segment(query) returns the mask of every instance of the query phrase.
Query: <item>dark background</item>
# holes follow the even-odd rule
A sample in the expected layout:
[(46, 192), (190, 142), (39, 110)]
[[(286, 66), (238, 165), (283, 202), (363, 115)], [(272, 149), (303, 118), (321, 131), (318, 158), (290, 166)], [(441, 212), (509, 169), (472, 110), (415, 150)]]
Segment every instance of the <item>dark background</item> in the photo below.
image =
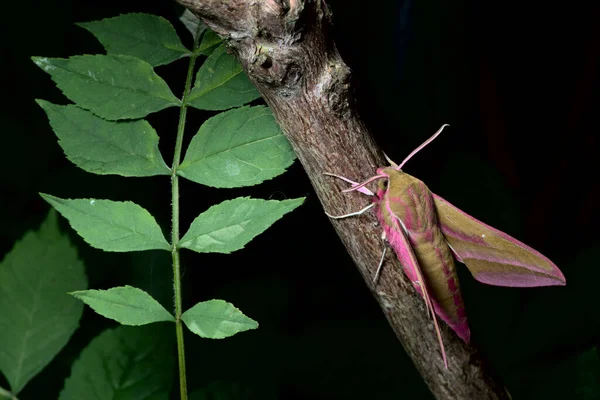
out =
[[(516, 399), (600, 398), (598, 362), (584, 362), (578, 355), (598, 344), (600, 328), (597, 287), (600, 280), (598, 227), (599, 217), (597, 109), (599, 104), (600, 8), (593, 3), (499, 2), (424, 0), (366, 2), (330, 0), (338, 49), (352, 69), (359, 107), (381, 147), (394, 160), (399, 161), (445, 122), (452, 126), (405, 167), (405, 171), (425, 181), (431, 189), (474, 216), (530, 244), (556, 262), (567, 277), (567, 287), (520, 289), (491, 287), (475, 282), (461, 265), (460, 276), (474, 340)], [(187, 336), (188, 383), (192, 389), (210, 386), (233, 391), (230, 398), (425, 399), (431, 398), (330, 225), (298, 162), (286, 174), (255, 187), (230, 190), (207, 188), (182, 180), (182, 231), (196, 215), (217, 202), (242, 195), (278, 199), (308, 196), (305, 204), (232, 256), (183, 253), (185, 308), (205, 299), (224, 298), (261, 323), (259, 329), (224, 340), (212, 341)], [(1, 218), (0, 254), (5, 254), (28, 229), (36, 229), (50, 208), (36, 193), (43, 192), (62, 197), (91, 197), (134, 201), (148, 209), (165, 229), (169, 229), (170, 195), (168, 178), (126, 178), (86, 174), (66, 160), (35, 98), (67, 103), (48, 76), (30, 61), (31, 56), (67, 57), (71, 55), (103, 52), (90, 33), (73, 24), (132, 12), (149, 12), (171, 20), (188, 46), (192, 38), (177, 22), (172, 1), (41, 1), (7, 3), (0, 27), (3, 39), (2, 75), (5, 98), (0, 114), (3, 136), (0, 150)], [(172, 292), (169, 254), (160, 252), (106, 253), (89, 247), (63, 222), (85, 263), (91, 288), (99, 289), (128, 284), (144, 288), (170, 309)], [(81, 326), (65, 349), (19, 396), (21, 400), (56, 398), (75, 358), (93, 337), (114, 323), (85, 308)], [(160, 147), (168, 164), (172, 156), (178, 110), (170, 109), (148, 117), (161, 136)], [(182, 92), (186, 60), (156, 70), (167, 80), (176, 96)], [(188, 127), (188, 140), (208, 115), (192, 109)], [(358, 181), (374, 174), (366, 169)]]

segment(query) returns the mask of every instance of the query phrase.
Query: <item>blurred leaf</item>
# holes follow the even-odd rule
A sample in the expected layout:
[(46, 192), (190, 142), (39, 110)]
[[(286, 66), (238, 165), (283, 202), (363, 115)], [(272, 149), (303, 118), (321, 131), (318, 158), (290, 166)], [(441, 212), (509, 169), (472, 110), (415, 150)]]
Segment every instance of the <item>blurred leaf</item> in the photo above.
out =
[(508, 377), (508, 382), (512, 381), (514, 398), (541, 399), (558, 399), (597, 400), (600, 393), (600, 358), (597, 347), (593, 347), (577, 355), (554, 363), (543, 363), (538, 366), (527, 365), (521, 366), (511, 371), (513, 375)]
[(211, 207), (195, 219), (187, 232), (181, 239), (179, 246), (198, 252), (208, 252), (229, 253), (242, 248), (251, 240), (270, 226), (284, 215), (302, 204), (305, 198), (292, 199), (282, 201), (255, 199), (251, 199), (247, 197), (242, 197), (220, 203)]
[(146, 120), (113, 122), (102, 119), (89, 112), (72, 105), (60, 106), (41, 100), (36, 100), (48, 116), (51, 126), (59, 139), (59, 143), (69, 160), (84, 170), (95, 174), (113, 174), (125, 176), (137, 176), (170, 175), (170, 168), (166, 165), (158, 148), (159, 137), (151, 126)]
[(151, 65), (146, 62), (130, 56), (118, 55), (85, 55), (71, 57), (67, 59), (38, 57), (32, 57), (34, 63), (51, 75), (53, 80), (66, 96), (80, 107), (87, 109), (103, 118), (111, 120), (141, 118), (151, 113), (173, 106), (180, 106), (180, 101), (172, 93), (165, 81), (154, 72)]
[[(542, 299), (532, 305), (540, 310), (544, 310), (541, 317), (536, 316), (534, 322), (542, 323), (542, 317), (547, 325), (548, 336), (554, 337), (554, 344), (583, 342), (588, 343), (597, 339), (600, 335), (600, 315), (594, 307), (584, 307), (580, 305), (589, 303), (589, 295), (597, 290), (597, 284), (600, 280), (600, 269), (595, 267), (598, 259), (598, 249), (600, 249), (600, 241), (594, 240), (587, 247), (578, 246), (569, 253), (567, 265), (560, 267), (567, 269), (565, 272), (568, 280), (567, 286), (561, 290), (560, 296), (553, 294), (550, 305), (548, 300)], [(558, 314), (561, 315), (561, 325), (553, 326), (547, 321)]]
[(58, 231), (56, 212), (51, 211), (39, 230), (26, 233), (22, 239), (18, 241), (0, 264), (0, 369), (7, 379), (14, 394), (18, 394), (24, 386), (48, 364), (65, 345), (77, 327), (83, 311), (82, 304), (69, 296), (66, 292), (87, 288), (87, 283), (84, 268), (67, 236)]
[(182, 44), (175, 30), (169, 21), (159, 16), (141, 13), (131, 13), (96, 21), (76, 24), (92, 33), (102, 44), (109, 54), (118, 54), (129, 55), (143, 60), (154, 66), (168, 64), (182, 57), (190, 55), (190, 51)]
[(220, 339), (232, 336), (240, 332), (258, 328), (258, 323), (244, 315), (242, 312), (231, 304), (222, 300), (212, 300), (198, 303), (182, 314), (182, 319), (188, 328), (194, 333), (205, 338)]
[(168, 321), (175, 321), (174, 317), (159, 303), (147, 293), (140, 289), (129, 286), (117, 287), (106, 290), (88, 290), (71, 292), (70, 294), (88, 305), (99, 314), (105, 317), (115, 320), (121, 324), (126, 325), (143, 325), (155, 322)]
[(179, 175), (195, 182), (214, 187), (228, 188), (254, 185), (281, 174), (292, 164), (295, 158), (295, 153), (274, 119), (271, 112), (266, 106), (244, 107), (221, 113), (207, 120), (192, 140), (186, 152), (184, 160), (177, 171)]
[(198, 35), (202, 35), (207, 29), (206, 25), (188, 9), (182, 7), (183, 11), (179, 17), (179, 19), (190, 33), (191, 33), (194, 40), (196, 39)]
[(600, 355), (597, 347), (593, 347), (580, 355), (576, 361), (576, 368), (578, 372), (577, 377), (576, 390), (577, 398), (589, 400), (600, 398)]
[(171, 310), (173, 306), (173, 285), (172, 256), (171, 252), (156, 250), (151, 250), (147, 251), (129, 253), (129, 260), (127, 260), (127, 272), (124, 278), (130, 285), (138, 288), (148, 293), (164, 307), (168, 310)]
[(170, 251), (170, 247), (163, 235), (161, 230), (153, 216), (146, 210), (135, 203), (93, 199), (64, 199), (41, 193), (40, 195), (62, 215), (69, 220), (71, 225), (83, 239), (93, 247), (108, 251), (120, 252), (159, 249)]
[[(456, 206), (472, 215), (476, 218), (519, 239), (519, 231), (522, 227), (521, 209), (505, 180), (498, 170), (489, 160), (474, 152), (469, 152), (460, 148), (451, 152), (447, 163), (437, 176), (439, 177), (439, 184), (435, 187), (435, 192)], [(465, 176), (465, 182), (459, 186), (451, 180), (457, 176)], [(494, 201), (486, 200), (492, 196)]]
[(70, 376), (65, 382), (64, 388), (60, 394), (59, 400), (115, 400), (119, 399), (136, 400), (164, 400), (169, 398), (175, 366), (175, 359), (172, 349), (171, 330), (160, 325), (144, 327), (120, 327), (105, 331), (90, 342), (73, 365)]
[(261, 96), (260, 95), (244, 73), (242, 67), (238, 61), (233, 55), (227, 54), (225, 45), (221, 45), (211, 53), (199, 70), (196, 76), (195, 85), (190, 94), (188, 101), (189, 105), (199, 109), (208, 110), (223, 110), (243, 105)]
[(178, 9), (182, 9), (179, 19), (191, 34), (195, 42), (198, 35), (203, 35), (200, 43), (198, 47), (194, 52), (208, 56), (221, 42), (221, 40), (219, 36), (208, 28), (204, 22), (198, 18), (190, 11), (186, 8), (182, 7), (177, 7)]

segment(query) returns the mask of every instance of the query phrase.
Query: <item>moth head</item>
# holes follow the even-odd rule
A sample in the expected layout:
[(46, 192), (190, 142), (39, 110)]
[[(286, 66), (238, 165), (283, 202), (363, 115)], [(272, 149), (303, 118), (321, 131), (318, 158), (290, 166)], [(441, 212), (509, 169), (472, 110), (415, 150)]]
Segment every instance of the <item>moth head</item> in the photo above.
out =
[(387, 179), (381, 179), (380, 181), (379, 179), (378, 185), (379, 189), (385, 191), (383, 192), (387, 191), (388, 187), (388, 184), (389, 180)]
[(379, 189), (386, 191), (390, 186), (390, 179), (395, 181), (402, 175), (407, 175), (402, 171), (397, 169), (397, 166), (390, 166), (386, 167), (382, 167), (377, 170), (377, 174), (383, 178), (379, 182)]

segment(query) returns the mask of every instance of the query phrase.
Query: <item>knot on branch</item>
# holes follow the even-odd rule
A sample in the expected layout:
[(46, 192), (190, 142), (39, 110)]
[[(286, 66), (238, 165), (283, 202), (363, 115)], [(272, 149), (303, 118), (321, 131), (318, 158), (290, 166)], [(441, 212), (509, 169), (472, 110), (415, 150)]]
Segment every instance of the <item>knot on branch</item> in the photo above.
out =
[(239, 58), (245, 65), (248, 74), (255, 83), (261, 84), (284, 95), (288, 95), (298, 90), (301, 85), (301, 74), (302, 66), (298, 64), (298, 59), (296, 53), (297, 49), (293, 47), (283, 47), (272, 44), (261, 43), (261, 39), (257, 39), (253, 45), (244, 46), (233, 48), (239, 52), (255, 50), (250, 54), (238, 53)]
[(328, 108), (337, 114), (342, 115), (350, 111), (351, 100), (350, 91), (350, 84), (351, 70), (347, 65), (341, 62), (331, 62), (324, 68), (319, 81), (315, 87), (316, 90), (315, 97), (326, 99)]
[(261, 91), (261, 86), (285, 96), (313, 86), (318, 83), (323, 67), (330, 62), (329, 57), (339, 57), (332, 44), (325, 39), (326, 27), (330, 19), (330, 13), (326, 4), (320, 0), (177, 0), (201, 17), (208, 26), (224, 38), (230, 51), (236, 55), (253, 81)]

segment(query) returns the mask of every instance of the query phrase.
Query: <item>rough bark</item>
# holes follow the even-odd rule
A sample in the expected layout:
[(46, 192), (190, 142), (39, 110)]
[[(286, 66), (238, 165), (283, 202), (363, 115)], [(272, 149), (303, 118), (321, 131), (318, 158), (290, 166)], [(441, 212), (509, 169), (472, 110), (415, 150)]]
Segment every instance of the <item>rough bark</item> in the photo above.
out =
[[(230, 49), (239, 59), (248, 75), (270, 107), (297, 154), (325, 210), (333, 214), (342, 214), (365, 207), (365, 196), (339, 193), (347, 184), (321, 173), (329, 172), (361, 180), (374, 174), (375, 168), (387, 164), (354, 107), (350, 81), (350, 70), (342, 60), (328, 33), (331, 16), (325, 1), (315, 0), (177, 0), (224, 38)], [(486, 371), (476, 350), (464, 343), (442, 323), (442, 332), (448, 356), (449, 369), (445, 369), (431, 319), (427, 315), (423, 302), (403, 273), (393, 252), (388, 252), (385, 267), (376, 286), (372, 281), (383, 247), (380, 237), (381, 229), (371, 212), (362, 217), (332, 221), (337, 232), (378, 302), (400, 341), (434, 395), (438, 399), (508, 399), (505, 389)]]

